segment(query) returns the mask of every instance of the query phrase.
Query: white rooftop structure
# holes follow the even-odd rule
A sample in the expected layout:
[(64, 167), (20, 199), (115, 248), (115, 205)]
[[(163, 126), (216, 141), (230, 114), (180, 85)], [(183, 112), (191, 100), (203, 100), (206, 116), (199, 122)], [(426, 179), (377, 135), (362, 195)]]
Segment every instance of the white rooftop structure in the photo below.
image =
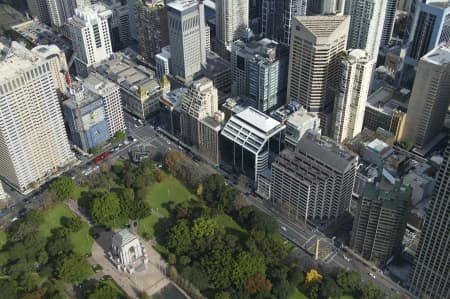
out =
[(374, 140), (367, 144), (367, 147), (375, 151), (376, 152), (380, 153), (386, 149), (390, 148), (390, 145), (378, 139), (374, 139)]
[(441, 65), (450, 63), (450, 44), (448, 44), (444, 43), (435, 48), (422, 57), (421, 60), (423, 60), (437, 65)]

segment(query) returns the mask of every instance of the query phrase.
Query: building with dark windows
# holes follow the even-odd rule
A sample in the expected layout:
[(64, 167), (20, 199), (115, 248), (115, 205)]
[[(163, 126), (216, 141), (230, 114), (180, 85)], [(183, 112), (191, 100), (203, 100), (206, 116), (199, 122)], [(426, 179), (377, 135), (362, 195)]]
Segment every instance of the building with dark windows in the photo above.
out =
[(228, 168), (238, 173), (242, 173), (249, 177), (256, 184), (260, 173), (267, 169), (274, 157), (273, 153), (278, 153), (281, 148), (281, 134), (286, 126), (252, 107), (249, 107), (232, 116), (225, 125), (221, 133), (221, 163), (224, 168)]
[(383, 178), (381, 182), (367, 183), (363, 189), (362, 193), (359, 198), (357, 215), (354, 221), (350, 245), (354, 251), (366, 259), (379, 264), (390, 258), (393, 254), (401, 252), (402, 240), (406, 225), (406, 217), (410, 203), (412, 192), (412, 188), (404, 186), (399, 182), (392, 183)]
[(444, 160), (436, 177), (436, 181), (430, 205), (426, 213), (425, 223), (422, 230), (421, 237), (417, 251), (414, 267), (410, 273), (409, 290), (416, 296), (420, 298), (450, 298), (450, 260), (449, 256), (450, 248), (450, 232), (449, 234), (450, 223), (450, 143), (446, 149), (444, 156)]
[(329, 138), (322, 136), (318, 132), (310, 131), (302, 137), (295, 149), (286, 149), (282, 151), (277, 159), (272, 163), (271, 180), (271, 201), (282, 210), (293, 218), (304, 221), (318, 219), (335, 219), (348, 209), (352, 194), (358, 160), (358, 156)]

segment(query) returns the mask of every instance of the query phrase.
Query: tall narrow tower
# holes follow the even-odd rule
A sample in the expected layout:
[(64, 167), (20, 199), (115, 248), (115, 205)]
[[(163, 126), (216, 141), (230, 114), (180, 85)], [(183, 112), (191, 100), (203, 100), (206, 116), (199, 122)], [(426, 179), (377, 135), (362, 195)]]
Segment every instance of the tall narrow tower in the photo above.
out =
[(364, 115), (373, 67), (370, 57), (365, 50), (358, 49), (350, 51), (343, 60), (341, 65), (342, 67), (339, 88), (334, 105), (334, 117), (333, 138), (339, 142), (352, 138), (361, 132), (363, 125)]
[(412, 270), (409, 285), (410, 291), (415, 295), (421, 298), (450, 298), (450, 258), (448, 253), (450, 252), (450, 232), (449, 234), (450, 223), (450, 142), (445, 152), (444, 159), (436, 178), (436, 182), (430, 206), (427, 210), (425, 222), (416, 256), (415, 264)]
[(171, 74), (186, 81), (190, 81), (196, 73), (200, 72), (202, 65), (206, 64), (206, 41), (204, 13), (203, 3), (194, 1), (182, 0), (171, 1), (167, 6), (169, 29), (169, 38), (171, 50)]
[(294, 17), (292, 25), (292, 42), (290, 46), (289, 72), (287, 100), (298, 102), (302, 105), (310, 112), (315, 112), (320, 114), (322, 132), (326, 135), (330, 134), (331, 117), (332, 113), (334, 100), (336, 95), (339, 83), (339, 72), (342, 58), (345, 56), (350, 19), (348, 16), (308, 16), (306, 17)]
[(227, 59), (229, 59), (230, 54), (233, 42), (240, 38), (240, 37), (247, 29), (249, 24), (248, 19), (248, 10), (249, 0), (216, 0), (216, 39), (218, 43), (218, 54)]

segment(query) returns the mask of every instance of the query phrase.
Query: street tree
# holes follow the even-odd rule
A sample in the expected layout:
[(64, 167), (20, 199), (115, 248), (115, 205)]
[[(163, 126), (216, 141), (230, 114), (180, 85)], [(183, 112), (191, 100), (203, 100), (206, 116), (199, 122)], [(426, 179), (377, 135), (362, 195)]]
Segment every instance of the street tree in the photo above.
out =
[(65, 176), (63, 176), (56, 179), (56, 180), (51, 183), (49, 188), (50, 190), (58, 201), (63, 201), (74, 197), (75, 189), (75, 184), (72, 179), (72, 178)]

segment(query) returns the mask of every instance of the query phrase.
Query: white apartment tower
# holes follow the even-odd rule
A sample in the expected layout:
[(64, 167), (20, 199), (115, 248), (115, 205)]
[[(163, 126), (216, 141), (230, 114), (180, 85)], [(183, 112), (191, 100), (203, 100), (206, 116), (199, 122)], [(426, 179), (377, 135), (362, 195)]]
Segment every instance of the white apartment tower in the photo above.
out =
[(92, 65), (96, 63), (109, 58), (112, 53), (112, 48), (109, 30), (108, 19), (111, 16), (112, 12), (104, 6), (99, 4), (94, 4), (80, 9), (76, 9), (73, 17), (69, 19), (69, 23), (72, 39), (72, 43), (74, 48), (75, 62), (76, 69), (78, 74), (84, 77), (88, 76), (88, 68)]
[(169, 35), (171, 54), (171, 74), (185, 81), (190, 81), (196, 73), (198, 73), (206, 62), (206, 41), (204, 13), (204, 7), (202, 2), (183, 0), (176, 0), (167, 4)]
[(67, 88), (66, 76), (69, 70), (66, 59), (65, 53), (61, 50), (55, 45), (40, 45), (32, 49), (32, 52), (43, 58), (48, 60), (50, 64), (51, 72), (53, 77), (53, 81), (57, 90), (59, 94), (65, 93)]
[(385, 17), (386, 13), (387, 0), (351, 0), (350, 13), (351, 18), (349, 35), (348, 40), (348, 48), (353, 49), (365, 49), (374, 61), (377, 59), (382, 37)]
[(234, 41), (238, 40), (247, 29), (248, 25), (248, 10), (249, 0), (216, 0), (216, 39), (218, 43), (219, 52), (224, 52), (219, 54), (223, 57), (226, 56), (224, 51), (230, 52)]
[(53, 79), (49, 61), (30, 51), (14, 41), (10, 47), (0, 44), (0, 160), (0, 177), (21, 192), (26, 193), (33, 187), (41, 183), (50, 176), (62, 168), (75, 161), (75, 157), (71, 152)]
[(115, 135), (118, 132), (125, 132), (126, 128), (124, 118), (124, 113), (122, 108), (122, 104), (120, 90), (119, 86), (98, 74), (96, 73), (91, 73), (88, 77), (84, 79), (83, 83), (85, 88), (95, 94), (101, 97), (103, 101), (105, 112), (105, 117), (108, 123), (109, 131), (111, 137)]
[(403, 133), (401, 140), (406, 140), (413, 141), (417, 147), (424, 147), (435, 137), (440, 133), (443, 127), (450, 100), (450, 45), (446, 44), (442, 44), (425, 55), (420, 59), (411, 95), (408, 106)]
[(352, 138), (361, 132), (363, 124), (365, 108), (368, 96), (373, 66), (371, 59), (366, 51), (359, 49), (349, 50), (347, 55), (343, 60), (341, 64), (342, 65), (339, 89), (334, 104), (334, 115), (333, 138), (340, 143), (344, 141)]
[(326, 135), (330, 134), (331, 117), (333, 108), (333, 104), (339, 84), (339, 73), (341, 60), (345, 55), (350, 19), (348, 16), (308, 16), (293, 18), (290, 50), (287, 100), (298, 102), (310, 112), (319, 113), (322, 131)]

